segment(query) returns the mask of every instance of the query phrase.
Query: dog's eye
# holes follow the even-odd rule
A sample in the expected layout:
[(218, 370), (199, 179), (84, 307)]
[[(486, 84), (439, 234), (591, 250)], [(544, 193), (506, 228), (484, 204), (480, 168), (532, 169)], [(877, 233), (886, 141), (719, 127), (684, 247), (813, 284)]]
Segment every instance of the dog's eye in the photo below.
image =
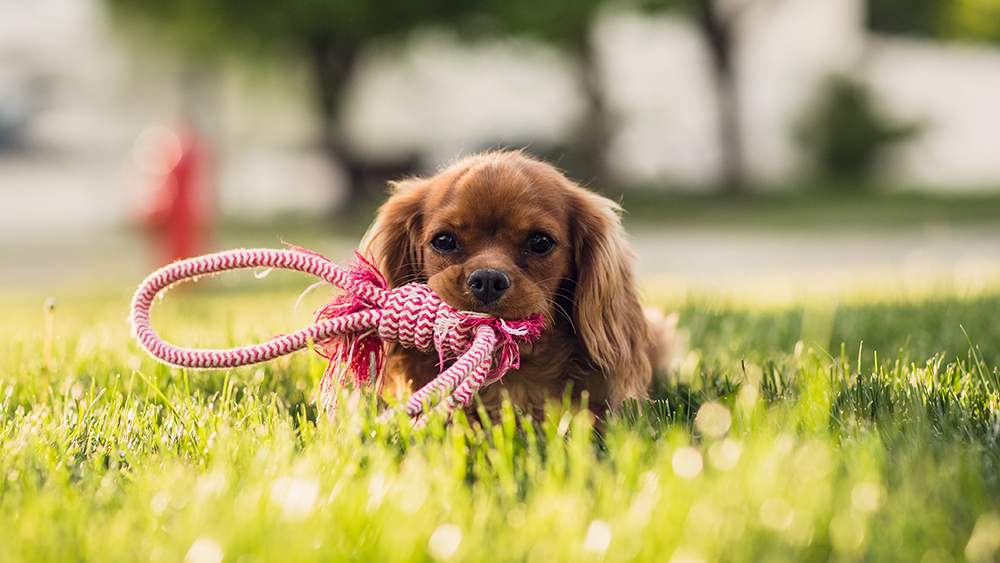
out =
[(455, 251), (459, 247), (455, 236), (449, 233), (440, 233), (435, 235), (431, 241), (431, 246), (440, 253), (450, 253)]
[(526, 247), (529, 252), (538, 255), (544, 255), (551, 251), (556, 243), (552, 238), (542, 233), (534, 233), (527, 238)]

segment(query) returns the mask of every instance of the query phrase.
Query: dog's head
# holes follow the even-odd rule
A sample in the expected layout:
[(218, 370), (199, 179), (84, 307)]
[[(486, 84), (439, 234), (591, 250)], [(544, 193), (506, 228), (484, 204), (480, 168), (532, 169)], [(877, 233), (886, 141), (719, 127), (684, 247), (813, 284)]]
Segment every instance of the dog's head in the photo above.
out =
[(449, 304), (459, 309), (485, 312), (502, 318), (515, 319), (541, 312), (549, 324), (566, 323), (577, 336), (592, 364), (609, 373), (618, 370), (625, 356), (643, 357), (646, 372), (649, 365), (643, 354), (630, 354), (636, 345), (645, 343), (646, 331), (635, 289), (632, 268), (633, 256), (621, 229), (618, 204), (576, 185), (551, 166), (516, 152), (490, 152), (466, 158), (429, 179), (407, 179), (394, 184), (392, 195), (382, 208), (366, 239), (368, 247), (394, 287), (411, 282), (425, 282)]

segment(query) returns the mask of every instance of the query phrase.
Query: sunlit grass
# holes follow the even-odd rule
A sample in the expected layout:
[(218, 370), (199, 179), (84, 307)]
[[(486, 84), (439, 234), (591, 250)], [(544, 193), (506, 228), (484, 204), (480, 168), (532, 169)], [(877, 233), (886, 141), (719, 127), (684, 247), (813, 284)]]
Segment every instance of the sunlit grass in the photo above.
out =
[[(662, 304), (677, 310), (690, 347), (656, 388), (656, 401), (631, 406), (597, 433), (589, 416), (553, 404), (545, 421), (525, 421), (508, 409), (497, 422), (462, 417), (447, 427), (437, 420), (418, 432), (398, 423), (375, 425), (371, 403), (347, 401), (337, 422), (319, 421), (312, 399), (323, 364), (309, 352), (254, 368), (212, 373), (168, 369), (150, 360), (130, 341), (125, 321), (128, 292), (59, 295), (48, 331), (42, 295), (0, 297), (0, 547), (0, 560), (142, 560), (161, 561), (346, 560), (617, 561), (904, 560), (909, 561), (994, 560), (1000, 553), (1000, 342), (1000, 292), (961, 297), (939, 294), (904, 300), (813, 302), (763, 308), (705, 298), (677, 299)], [(155, 322), (169, 338), (188, 344), (219, 345), (262, 339), (306, 322), (319, 294), (295, 311), (297, 288), (274, 283), (268, 290), (176, 291), (156, 310)]]

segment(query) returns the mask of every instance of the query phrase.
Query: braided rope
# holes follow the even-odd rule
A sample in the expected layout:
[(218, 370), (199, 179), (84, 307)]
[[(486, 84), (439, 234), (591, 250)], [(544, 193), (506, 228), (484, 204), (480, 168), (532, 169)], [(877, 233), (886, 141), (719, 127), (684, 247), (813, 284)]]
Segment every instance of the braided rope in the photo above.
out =
[(346, 270), (318, 256), (294, 250), (253, 249), (222, 252), (180, 261), (164, 267), (151, 274), (138, 288), (133, 298), (131, 308), (131, 323), (134, 335), (151, 355), (174, 366), (204, 369), (228, 368), (264, 362), (288, 354), (306, 347), (310, 341), (317, 342), (348, 332), (357, 332), (376, 327), (382, 314), (376, 309), (343, 317), (333, 318), (259, 344), (219, 350), (182, 348), (163, 341), (150, 326), (150, 310), (157, 295), (163, 290), (179, 282), (231, 270), (263, 267), (287, 269), (310, 274), (351, 292), (367, 295), (374, 302), (385, 301), (384, 291), (373, 286), (365, 287), (354, 284)]
[[(499, 379), (509, 370), (519, 367), (518, 342), (530, 342), (538, 337), (543, 323), (539, 317), (509, 322), (477, 313), (460, 311), (446, 304), (426, 285), (416, 283), (389, 290), (377, 271), (342, 268), (321, 255), (302, 249), (242, 249), (226, 251), (180, 261), (159, 269), (141, 283), (132, 299), (130, 320), (135, 337), (152, 356), (174, 366), (204, 369), (229, 368), (263, 362), (292, 353), (314, 343), (336, 343), (321, 391), (332, 389), (330, 382), (336, 364), (350, 361), (359, 338), (370, 338), (373, 333), (383, 341), (394, 341), (405, 347), (428, 351), (437, 350), (443, 367), (447, 359), (456, 360), (434, 379), (411, 396), (404, 408), (410, 417), (421, 414), (425, 402), (439, 395), (447, 395), (440, 408), (450, 410), (460, 405), (468, 405), (482, 386)], [(349, 297), (346, 303), (336, 301), (322, 311), (316, 323), (286, 335), (278, 336), (261, 343), (225, 349), (199, 349), (179, 347), (160, 338), (150, 324), (150, 310), (160, 292), (179, 282), (232, 270), (262, 267), (292, 270), (313, 275), (345, 291)], [(363, 363), (352, 368), (367, 367), (367, 358), (359, 358)], [(499, 350), (500, 362), (493, 366), (494, 356)]]
[[(414, 416), (422, 410), (424, 402), (437, 394), (449, 394), (464, 379), (481, 367), (485, 366), (483, 373), (484, 379), (488, 370), (490, 357), (497, 341), (495, 333), (487, 327), (480, 327), (474, 344), (469, 351), (434, 379), (412, 395), (404, 407), (408, 415)], [(462, 392), (460, 399), (464, 399), (463, 404), (471, 402), (472, 396), (478, 388), (472, 391), (466, 390)]]

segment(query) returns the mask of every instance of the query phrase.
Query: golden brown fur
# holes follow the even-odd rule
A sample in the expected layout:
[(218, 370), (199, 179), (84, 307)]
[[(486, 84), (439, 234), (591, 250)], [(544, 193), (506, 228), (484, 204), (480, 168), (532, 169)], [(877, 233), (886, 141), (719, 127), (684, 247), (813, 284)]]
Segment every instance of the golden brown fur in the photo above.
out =
[[(559, 399), (570, 383), (576, 396), (586, 389), (592, 410), (601, 415), (607, 407), (616, 408), (624, 399), (645, 397), (651, 377), (649, 332), (639, 300), (633, 269), (634, 258), (621, 226), (618, 205), (571, 182), (553, 167), (518, 152), (504, 151), (470, 156), (430, 178), (413, 178), (393, 184), (393, 194), (380, 210), (365, 242), (394, 287), (414, 281), (428, 283), (446, 302), (459, 309), (483, 311), (506, 318), (520, 318), (536, 312), (546, 315), (546, 328), (541, 339), (531, 347), (522, 347), (522, 367), (480, 393), (488, 409), (496, 409), (505, 391), (519, 409), (538, 415), (547, 399)], [(439, 372), (435, 355), (397, 348), (390, 350), (386, 378), (391, 388), (416, 388), (431, 380)], [(470, 274), (485, 268), (508, 275), (509, 287), (496, 302), (484, 303), (482, 295), (470, 289)], [(548, 245), (539, 236), (555, 243), (545, 254), (533, 252)], [(443, 253), (438, 247), (449, 247), (449, 236), (456, 248)]]

